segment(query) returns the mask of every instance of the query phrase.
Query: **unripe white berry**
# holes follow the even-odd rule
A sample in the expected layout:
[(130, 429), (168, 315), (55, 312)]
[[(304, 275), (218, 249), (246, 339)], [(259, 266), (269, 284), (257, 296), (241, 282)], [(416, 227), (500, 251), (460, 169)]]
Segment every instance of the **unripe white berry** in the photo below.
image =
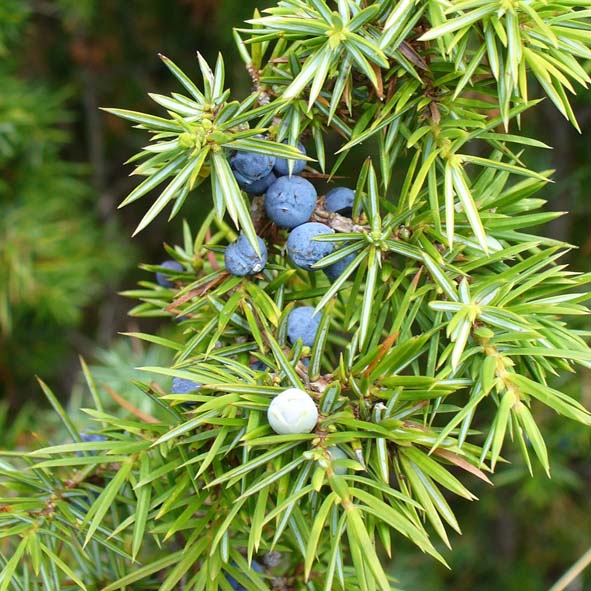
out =
[(315, 404), (312, 398), (305, 392), (296, 388), (290, 388), (277, 395), (271, 402), (268, 409), (267, 415), (269, 423), (273, 430), (278, 434), (289, 434), (310, 433), (314, 428), (318, 420), (318, 412)]

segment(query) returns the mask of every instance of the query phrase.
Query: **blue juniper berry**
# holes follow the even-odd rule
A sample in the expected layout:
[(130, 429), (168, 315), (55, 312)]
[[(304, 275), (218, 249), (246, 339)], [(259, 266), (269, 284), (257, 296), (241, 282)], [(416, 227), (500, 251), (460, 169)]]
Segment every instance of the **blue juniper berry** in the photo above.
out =
[(308, 270), (313, 270), (313, 265), (332, 252), (334, 247), (333, 242), (328, 242), (314, 241), (313, 238), (322, 235), (334, 233), (333, 229), (324, 224), (316, 222), (309, 222), (296, 227), (290, 232), (287, 243), (288, 254), (293, 263), (302, 268)]
[[(102, 442), (107, 440), (106, 436), (101, 435), (88, 433), (84, 432), (80, 432), (80, 437), (83, 443), (92, 442)], [(84, 452), (76, 452), (76, 455), (80, 457), (84, 456)], [(96, 449), (88, 452), (91, 455), (96, 455)]]
[(315, 187), (307, 180), (298, 176), (284, 176), (279, 178), (268, 188), (265, 198), (265, 208), (268, 218), (281, 228), (293, 228), (307, 222), (310, 218), (316, 206), (317, 194)]
[(344, 187), (336, 187), (328, 192), (325, 197), (325, 210), (337, 213), (346, 217), (351, 217), (353, 204), (354, 203), (355, 193), (352, 189)]
[(270, 174), (276, 161), (274, 156), (243, 151), (237, 151), (230, 157), (230, 165), (235, 174), (239, 174), (243, 180), (253, 182), (261, 179)]
[[(178, 262), (174, 260), (166, 260), (160, 264), (160, 266), (171, 271), (173, 275), (184, 271), (183, 266)], [(173, 283), (168, 279), (168, 274), (163, 272), (157, 272), (156, 275), (156, 281), (160, 286), (165, 287), (174, 287)]]
[(277, 176), (272, 172), (261, 178), (256, 180), (252, 180), (247, 177), (245, 177), (236, 171), (234, 171), (234, 176), (239, 186), (249, 194), (252, 195), (261, 195), (265, 193), (270, 186), (277, 180)]
[(290, 341), (293, 345), (300, 337), (305, 346), (312, 347), (314, 343), (321, 319), (321, 312), (314, 314), (314, 307), (309, 306), (295, 308), (289, 313), (287, 323), (287, 334)]
[[(231, 575), (227, 575), (227, 580), (230, 585), (234, 591), (249, 591), (245, 587), (236, 581)], [(251, 569), (256, 572), (260, 574), (264, 574), (264, 567), (254, 559), (251, 564)], [(237, 566), (233, 561), (232, 564), (233, 566)]]
[[(290, 174), (289, 167), (290, 160), (282, 158), (277, 158), (275, 163), (274, 170), (279, 176), (284, 176)], [(291, 175), (297, 175), (303, 171), (306, 165), (306, 160), (296, 160), (290, 162), (293, 162), (292, 168)], [(305, 148), (301, 142), (298, 142), (298, 150), (305, 156), (307, 153)], [(289, 142), (285, 141), (282, 143), (286, 144)]]
[(226, 270), (233, 275), (241, 277), (243, 276), (255, 274), (263, 270), (267, 262), (267, 250), (264, 241), (259, 237), (257, 237), (260, 252), (259, 256), (244, 235), (240, 235), (238, 239), (227, 247), (224, 255), (224, 259)]
[(356, 257), (358, 253), (355, 252), (348, 255), (331, 265), (322, 268), (327, 277), (332, 281), (336, 281)]

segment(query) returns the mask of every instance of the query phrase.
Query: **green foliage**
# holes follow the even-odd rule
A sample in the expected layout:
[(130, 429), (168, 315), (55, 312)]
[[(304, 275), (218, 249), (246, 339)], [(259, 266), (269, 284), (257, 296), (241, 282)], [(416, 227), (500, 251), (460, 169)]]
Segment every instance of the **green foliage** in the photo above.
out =
[(29, 15), (29, 7), (21, 0), (6, 0), (0, 7), (0, 57), (6, 54), (10, 43), (17, 37), (19, 32)]
[[(139, 369), (132, 369), (150, 365), (165, 365), (170, 364), (173, 356), (170, 350), (135, 339), (119, 338), (109, 346), (109, 349), (100, 349), (94, 353), (95, 362), (90, 366), (90, 371), (95, 381), (102, 389), (106, 386), (137, 407), (146, 412), (154, 412), (154, 406), (134, 384), (145, 379), (145, 374)], [(85, 385), (81, 385), (78, 395), (81, 399), (77, 405), (70, 400), (70, 406), (80, 406), (85, 396), (86, 389)], [(167, 387), (167, 379), (155, 379), (155, 383), (163, 387)]]
[[(1, 346), (0, 363), (4, 375), (10, 374), (13, 389), (21, 379), (37, 370), (49, 372), (52, 366), (59, 365), (64, 331), (80, 323), (83, 307), (95, 300), (104, 289), (104, 285), (126, 266), (124, 257), (130, 253), (115, 236), (116, 228), (111, 224), (98, 225), (98, 217), (92, 210), (95, 195), (89, 190), (85, 177), (87, 170), (81, 165), (66, 161), (61, 154), (62, 147), (70, 138), (64, 126), (72, 119), (64, 107), (66, 93), (51, 91), (41, 84), (21, 80), (16, 73), (16, 67), (8, 64), (0, 70), (0, 84), (3, 88), (0, 104), (0, 202), (2, 209), (0, 224), (0, 332)], [(39, 364), (39, 357), (29, 366), (29, 357), (21, 351), (34, 349), (40, 340), (52, 341), (56, 346), (46, 350), (45, 361)], [(15, 357), (23, 360), (15, 363)]]
[(98, 248), (103, 237), (97, 226), (94, 216), (81, 214), (92, 197), (81, 177), (82, 167), (59, 160), (59, 147), (66, 137), (58, 125), (67, 118), (61, 107), (63, 98), (42, 88), (34, 88), (6, 74), (2, 79), (3, 93), (0, 105), (0, 117), (3, 122), (3, 131), (0, 137), (0, 166), (4, 172), (0, 192), (4, 214), (0, 223), (0, 241), (2, 248), (0, 271), (0, 325), (4, 334), (10, 334), (15, 326), (28, 317), (51, 320), (63, 324), (74, 324), (79, 318), (80, 308), (99, 293), (105, 281), (122, 263), (107, 265), (108, 258), (116, 260), (106, 245)]
[[(556, 415), (537, 412), (536, 418), (552, 456), (552, 479), (548, 479), (542, 470), (534, 471), (533, 479), (519, 457), (519, 449), (508, 449), (504, 455), (511, 465), (506, 465), (492, 477), (495, 487), (494, 492), (484, 483), (477, 483), (471, 488), (481, 501), (470, 504), (462, 503), (457, 509), (463, 532), (463, 536), (453, 536), (453, 552), (449, 558), (451, 570), (436, 567), (426, 558), (418, 557), (411, 547), (399, 548), (393, 567), (404, 589), (471, 591), (486, 591), (492, 587), (515, 591), (548, 589), (574, 560), (584, 553), (588, 545), (587, 533), (591, 525), (591, 517), (587, 509), (588, 487), (586, 476), (589, 454), (589, 431), (566, 422)], [(591, 574), (587, 568), (570, 587), (586, 589)]]
[[(474, 501), (474, 477), (484, 482), (516, 448), (531, 473), (536, 461), (549, 476), (552, 471), (545, 437), (537, 422), (540, 409), (591, 426), (591, 415), (575, 397), (551, 384), (553, 377), (591, 366), (591, 351), (570, 317), (586, 316), (591, 275), (570, 272), (560, 260), (572, 246), (531, 232), (559, 214), (541, 210), (551, 172), (527, 167), (522, 151), (547, 146), (519, 132), (519, 120), (536, 102), (527, 97), (528, 72), (569, 119), (574, 119), (564, 90), (589, 81), (579, 61), (588, 58), (591, 27), (588, 11), (569, 2), (537, 3), (444, 2), (284, 0), (235, 34), (255, 89), (244, 101), (230, 101), (221, 56), (213, 70), (198, 56), (203, 83), (198, 86), (168, 58), (162, 58), (186, 94), (151, 95), (167, 116), (109, 109), (150, 134), (150, 143), (131, 159), (143, 180), (122, 204), (129, 204), (167, 182), (138, 227), (139, 232), (170, 204), (175, 217), (195, 187), (210, 177), (212, 209), (199, 229), (184, 223), (182, 244), (166, 250), (184, 266), (169, 288), (148, 280), (123, 295), (139, 301), (130, 314), (140, 318), (168, 317), (178, 322), (178, 331), (169, 337), (134, 332), (131, 336), (166, 350), (174, 362), (143, 366), (148, 374), (198, 381), (200, 389), (180, 395), (147, 380), (134, 383), (153, 404), (153, 415), (131, 407), (127, 416), (107, 408), (90, 372), (83, 370), (95, 405), (86, 411), (106, 440), (83, 442), (78, 427), (45, 383), (40, 384), (68, 432), (70, 441), (12, 454), (1, 473), (8, 490), (0, 516), (10, 552), (1, 551), (0, 589), (138, 589), (230, 590), (229, 574), (249, 591), (272, 588), (369, 591), (397, 589), (383, 565), (403, 538), (445, 565), (444, 548), (461, 526), (449, 503), (450, 496)], [(227, 159), (237, 149), (289, 157), (299, 137), (312, 138), (316, 156), (305, 172), (310, 178), (329, 181), (351, 165), (350, 155), (368, 156), (357, 172), (352, 219), (326, 211), (321, 198), (312, 219), (328, 224), (337, 233), (318, 238), (335, 244), (335, 251), (316, 264), (318, 269), (355, 254), (344, 274), (332, 284), (320, 273), (306, 273), (288, 262), (284, 234), (265, 220), (261, 198), (250, 199), (238, 189)], [(290, 386), (307, 391), (316, 401), (321, 416), (313, 433), (276, 435), (268, 425), (265, 414), (272, 398)], [(266, 237), (270, 260), (263, 272), (248, 278), (233, 277), (223, 270), (223, 246), (237, 237), (232, 223), (256, 245), (255, 234)], [(314, 305), (323, 318), (313, 347), (287, 343), (287, 314), (299, 303)], [(254, 556), (268, 559), (264, 577), (247, 568)], [(347, 459), (335, 459), (329, 452), (337, 445)], [(270, 551), (280, 551), (281, 561), (271, 565)], [(369, 158), (367, 143), (378, 153)]]
[(169, 110), (170, 119), (117, 109), (107, 109), (112, 113), (136, 123), (142, 128), (150, 130), (153, 142), (132, 160), (147, 158), (134, 172), (147, 178), (123, 201), (122, 206), (134, 202), (172, 176), (173, 178), (137, 226), (136, 233), (143, 229), (174, 199), (174, 204), (170, 219), (178, 213), (190, 191), (200, 184), (206, 176), (204, 168), (211, 171), (212, 193), (217, 216), (221, 219), (227, 211), (236, 224), (240, 225), (247, 236), (256, 244), (255, 233), (246, 203), (230, 169), (224, 150), (242, 150), (281, 157), (296, 157), (300, 152), (290, 147), (272, 143), (255, 137), (265, 129), (241, 128), (247, 123), (272, 110), (272, 106), (253, 108), (257, 100), (256, 93), (240, 103), (236, 101), (227, 102), (230, 92), (224, 88), (225, 73), (223, 59), (219, 57), (213, 72), (202, 57), (198, 55), (204, 88), (203, 93), (168, 57), (160, 57), (191, 97), (182, 96), (175, 93), (170, 97), (152, 94), (151, 99)]

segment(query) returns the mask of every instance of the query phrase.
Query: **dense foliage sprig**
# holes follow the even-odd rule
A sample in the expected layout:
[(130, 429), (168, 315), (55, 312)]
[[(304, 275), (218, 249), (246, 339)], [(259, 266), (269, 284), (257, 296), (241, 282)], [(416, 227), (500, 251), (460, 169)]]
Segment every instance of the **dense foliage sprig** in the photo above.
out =
[[(3, 383), (3, 395), (14, 400), (24, 398), (23, 392), (33, 372), (56, 373), (55, 366), (62, 363), (66, 339), (64, 334), (80, 324), (83, 309), (103, 292), (105, 282), (114, 279), (125, 266), (124, 259), (115, 257), (115, 253), (131, 255), (113, 225), (98, 226), (98, 214), (89, 206), (96, 196), (83, 179), (87, 170), (83, 165), (67, 161), (61, 154), (64, 144), (71, 139), (65, 128), (72, 116), (64, 106), (67, 92), (50, 91), (43, 83), (21, 80), (14, 60), (4, 60), (0, 72), (0, 84), (3, 89), (0, 99), (0, 322), (0, 371)], [(0, 11), (0, 23), (10, 22), (15, 28), (26, 15), (24, 7), (13, 13), (11, 19), (1, 18), (4, 5)], [(51, 342), (51, 347), (40, 346), (40, 341)], [(17, 32), (10, 26), (11, 38)]]
[[(508, 438), (517, 443), (531, 472), (533, 455), (550, 474), (547, 446), (534, 418), (539, 404), (589, 426), (591, 415), (578, 401), (549, 385), (553, 376), (591, 363), (585, 335), (569, 326), (567, 317), (586, 314), (590, 276), (569, 272), (559, 260), (571, 246), (529, 232), (558, 214), (539, 211), (545, 200), (535, 196), (549, 182), (550, 172), (529, 170), (522, 149), (547, 147), (519, 133), (519, 118), (537, 102), (528, 98), (528, 72), (566, 116), (573, 119), (565, 90), (590, 81), (580, 61), (591, 57), (589, 10), (569, 2), (460, 2), (284, 0), (235, 34), (253, 84), (253, 93), (243, 101), (230, 101), (221, 57), (213, 70), (199, 57), (203, 86), (198, 87), (166, 57), (162, 59), (188, 94), (152, 95), (167, 117), (111, 109), (151, 133), (151, 142), (131, 160), (140, 162), (134, 173), (147, 177), (123, 203), (135, 201), (167, 182), (137, 229), (143, 229), (170, 203), (176, 216), (193, 188), (210, 177), (214, 207), (199, 229), (184, 225), (183, 244), (167, 250), (181, 267), (146, 266), (146, 270), (167, 274), (167, 282), (146, 281), (124, 295), (142, 301), (131, 312), (138, 317), (169, 316), (179, 323), (178, 339), (139, 333), (130, 335), (170, 350), (176, 358), (172, 367), (145, 367), (146, 371), (194, 383), (183, 391), (136, 383), (154, 403), (154, 415), (123, 419), (105, 411), (90, 373), (85, 373), (97, 408), (88, 411), (106, 440), (85, 442), (46, 385), (44, 390), (69, 429), (74, 442), (44, 447), (19, 458), (26, 472), (6, 464), (4, 473), (20, 496), (6, 501), (1, 518), (8, 528), (11, 554), (5, 554), (0, 589), (26, 589), (31, 579), (43, 580), (48, 589), (232, 589), (231, 578), (245, 589), (393, 589), (381, 553), (391, 554), (399, 536), (407, 537), (423, 551), (445, 562), (431, 532), (449, 546), (447, 528), (461, 530), (445, 496), (452, 494), (474, 500), (464, 481), (494, 471)], [(328, 210), (321, 196), (311, 218), (330, 230), (312, 244), (331, 243), (331, 252), (306, 271), (289, 261), (285, 233), (266, 218), (263, 197), (250, 198), (239, 187), (230, 163), (235, 150), (291, 159), (303, 158), (295, 147), (300, 139), (315, 149), (303, 173), (317, 185), (351, 169), (355, 152), (367, 157), (354, 177), (355, 195), (350, 218)], [(303, 390), (315, 400), (320, 419), (311, 433), (274, 434), (266, 415), (271, 400), (288, 388)], [(240, 229), (260, 256), (259, 236), (267, 240), (268, 264), (254, 274), (239, 278), (224, 270), (224, 246), (235, 239)], [(289, 314), (300, 303), (315, 307), (321, 319), (312, 346), (288, 337)], [(316, 271), (347, 260), (342, 273), (332, 281)], [(247, 566), (255, 555), (266, 564), (263, 574)], [(481, 419), (491, 407), (495, 418), (485, 426)], [(335, 136), (342, 143), (331, 157)]]

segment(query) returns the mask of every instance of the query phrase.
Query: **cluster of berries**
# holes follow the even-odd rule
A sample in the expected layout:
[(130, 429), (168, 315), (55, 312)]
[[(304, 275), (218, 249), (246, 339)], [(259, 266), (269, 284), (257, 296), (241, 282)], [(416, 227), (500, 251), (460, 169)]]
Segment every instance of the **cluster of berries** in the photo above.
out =
[[(312, 271), (316, 263), (333, 251), (334, 243), (314, 241), (317, 236), (334, 233), (333, 229), (324, 224), (309, 221), (316, 207), (318, 195), (314, 185), (306, 179), (297, 175), (305, 169), (305, 160), (294, 160), (290, 166), (288, 160), (267, 155), (238, 151), (231, 156), (230, 165), (239, 186), (251, 195), (265, 195), (265, 210), (269, 219), (279, 227), (290, 230), (287, 243), (288, 256), (294, 264), (303, 269)], [(224, 256), (225, 269), (234, 276), (252, 275), (262, 271), (267, 263), (267, 249), (263, 240), (258, 236), (259, 254), (243, 234), (238, 239), (227, 247)], [(336, 187), (326, 194), (324, 206), (327, 211), (351, 217), (355, 191), (345, 187)], [(355, 255), (351, 254), (338, 262), (322, 269), (330, 280), (336, 280), (352, 261)], [(183, 272), (183, 267), (176, 261), (170, 260), (162, 263), (162, 267), (170, 270), (171, 274)], [(157, 282), (164, 287), (172, 287), (169, 276), (161, 272), (156, 275)], [(304, 147), (300, 142), (298, 149), (303, 156), (307, 155)]]
[[(231, 168), (240, 187), (251, 195), (265, 195), (265, 208), (268, 219), (279, 227), (290, 231), (287, 242), (288, 255), (293, 263), (304, 270), (312, 271), (314, 264), (332, 252), (334, 248), (333, 242), (316, 242), (313, 237), (334, 233), (333, 229), (324, 224), (309, 221), (317, 205), (317, 192), (313, 184), (299, 175), (305, 168), (305, 160), (289, 162), (272, 156), (237, 151), (231, 158)], [(310, 433), (315, 429), (319, 416), (315, 400), (306, 392), (296, 388), (290, 388), (273, 397), (266, 415), (270, 426), (278, 435)], [(241, 277), (258, 273), (263, 270), (267, 262), (267, 249), (264, 241), (258, 237), (260, 255), (254, 250), (245, 236), (241, 234), (236, 241), (227, 247), (224, 256), (225, 268), (230, 274)], [(320, 326), (321, 314), (314, 314), (313, 306), (301, 306), (290, 311), (287, 320), (287, 336), (292, 345), (300, 340), (305, 347), (313, 347)], [(355, 192), (349, 188), (338, 187), (326, 193), (324, 209), (351, 218)], [(186, 271), (182, 264), (174, 260), (165, 260), (160, 266), (162, 270), (156, 274), (156, 281), (161, 287), (172, 288), (176, 279)], [(199, 390), (202, 384), (189, 379), (174, 377), (170, 390), (171, 394), (189, 394)], [(329, 280), (336, 280), (355, 257), (350, 255), (344, 259), (323, 269)], [(330, 461), (338, 461), (333, 469), (336, 474), (344, 474), (347, 469), (340, 461), (348, 459), (347, 453), (334, 446), (327, 449)], [(98, 442), (107, 441), (104, 436), (82, 432), (82, 442)], [(234, 591), (246, 591), (245, 587), (229, 575), (226, 579)], [(250, 364), (254, 371), (267, 371), (268, 367), (260, 360)], [(250, 569), (264, 574), (264, 567), (254, 560)], [(297, 146), (302, 154), (307, 155), (302, 143)], [(302, 362), (306, 367), (310, 360), (303, 358)], [(192, 406), (193, 402), (184, 402), (183, 406)]]
[[(313, 265), (333, 251), (334, 243), (314, 241), (313, 237), (334, 233), (333, 229), (324, 224), (309, 221), (317, 205), (317, 192), (313, 184), (299, 175), (305, 168), (305, 159), (290, 161), (272, 156), (241, 151), (237, 151), (231, 156), (230, 165), (237, 182), (241, 188), (251, 195), (265, 195), (265, 208), (268, 218), (279, 227), (290, 230), (287, 242), (288, 255), (294, 264), (309, 271), (313, 270)], [(318, 416), (314, 402), (309, 395), (302, 391), (294, 398), (292, 390), (288, 390), (275, 399), (269, 411), (269, 423), (277, 433), (302, 433), (312, 431), (316, 424)], [(253, 275), (263, 270), (267, 262), (267, 248), (262, 238), (258, 237), (259, 253), (257, 253), (243, 234), (236, 241), (227, 247), (224, 256), (225, 267), (228, 272), (237, 276)], [(293, 309), (288, 316), (287, 335), (293, 345), (300, 338), (303, 345), (309, 347), (313, 346), (321, 319), (319, 314), (315, 315), (313, 307), (306, 306)], [(326, 210), (351, 217), (355, 192), (347, 187), (336, 187), (326, 194), (324, 206)], [(168, 260), (159, 265), (165, 270), (156, 274), (156, 282), (163, 287), (173, 287), (174, 275), (185, 272), (183, 267), (178, 261)], [(175, 378), (172, 383), (171, 394), (186, 394), (199, 390), (201, 384), (187, 379)], [(337, 279), (354, 258), (353, 254), (323, 269), (331, 281)], [(299, 142), (298, 149), (302, 155), (306, 155), (305, 147)], [(257, 367), (256, 362), (252, 369), (266, 369)]]
[[(312, 240), (317, 236), (331, 234), (335, 231), (326, 224), (309, 221), (317, 206), (318, 195), (313, 183), (298, 175), (305, 169), (305, 160), (290, 161), (272, 156), (237, 151), (231, 156), (230, 165), (239, 186), (250, 195), (264, 195), (264, 206), (268, 219), (278, 227), (288, 230), (287, 249), (289, 258), (296, 266), (309, 271), (314, 270), (314, 265), (323, 258), (333, 252), (334, 246), (332, 242)], [(270, 427), (278, 434), (296, 434), (313, 432), (319, 417), (316, 403), (308, 393), (296, 388), (289, 388), (274, 397), (268, 408), (267, 417)], [(225, 269), (232, 275), (243, 277), (261, 272), (267, 263), (267, 249), (264, 241), (258, 236), (259, 254), (244, 235), (240, 235), (237, 240), (227, 247), (224, 256)], [(321, 314), (314, 314), (313, 306), (301, 306), (292, 310), (287, 317), (287, 336), (292, 345), (300, 340), (305, 347), (313, 347), (321, 321)], [(355, 191), (345, 187), (337, 187), (328, 192), (324, 201), (324, 209), (348, 217), (352, 216)], [(172, 287), (171, 278), (185, 270), (177, 261), (166, 261), (160, 265), (170, 273), (159, 272), (156, 276), (157, 282), (164, 287)], [(201, 384), (188, 379), (174, 378), (171, 389), (172, 394), (187, 394), (201, 389)], [(332, 282), (338, 278), (354, 258), (353, 254), (322, 270)], [(334, 472), (342, 475), (347, 470), (337, 462), (346, 459), (348, 455), (336, 446), (327, 450), (332, 461), (337, 461)], [(251, 370), (267, 372), (268, 368), (261, 360), (251, 363)], [(232, 579), (230, 583), (233, 589), (242, 590), (242, 586)], [(305, 147), (301, 143), (297, 146), (302, 154), (306, 155)], [(253, 569), (258, 570), (259, 564), (253, 561)], [(302, 364), (307, 365), (309, 359), (303, 359)]]
[[(231, 156), (230, 164), (238, 184), (248, 193), (254, 195), (265, 195), (264, 205), (267, 216), (276, 226), (289, 230), (287, 249), (289, 257), (295, 265), (309, 271), (313, 270), (313, 265), (333, 251), (335, 245), (330, 242), (317, 242), (313, 240), (317, 236), (334, 233), (333, 229), (324, 224), (309, 221), (317, 205), (318, 195), (313, 183), (298, 175), (305, 169), (305, 159), (292, 161), (291, 168), (288, 160), (266, 155), (238, 151)], [(267, 251), (264, 242), (259, 238), (259, 255), (244, 236), (240, 236), (237, 241), (227, 247), (225, 254), (225, 269), (233, 275), (242, 276), (259, 273), (267, 263)], [(325, 210), (348, 216), (352, 216), (352, 208), (355, 195), (354, 191), (345, 187), (337, 187), (327, 194), (325, 200)], [(324, 269), (325, 273), (331, 280), (335, 280), (350, 263), (354, 255), (350, 256)], [(306, 150), (300, 142), (298, 148), (302, 155), (306, 156)]]
[[(317, 205), (317, 192), (313, 184), (299, 175), (305, 168), (305, 159), (291, 161), (267, 155), (238, 151), (231, 156), (230, 165), (237, 182), (241, 188), (251, 195), (265, 195), (264, 205), (268, 218), (279, 227), (290, 230), (287, 242), (288, 255), (292, 262), (299, 267), (309, 271), (313, 270), (313, 265), (333, 251), (334, 243), (312, 240), (318, 236), (334, 233), (333, 229), (324, 224), (309, 221)], [(275, 398), (270, 406), (268, 416), (271, 427), (278, 433), (303, 433), (312, 431), (316, 424), (318, 415), (314, 401), (306, 392), (290, 389)], [(237, 276), (253, 275), (263, 270), (267, 262), (267, 249), (263, 240), (258, 236), (259, 254), (242, 234), (238, 239), (227, 247), (224, 256), (225, 267), (228, 272)], [(313, 346), (321, 319), (319, 314), (314, 315), (314, 307), (305, 306), (293, 309), (288, 316), (287, 329), (288, 338), (293, 345), (300, 338), (303, 345), (309, 347)], [(327, 193), (324, 204), (325, 210), (351, 217), (355, 192), (347, 187), (337, 187)], [(183, 266), (176, 261), (168, 260), (160, 265), (169, 272), (160, 272), (156, 274), (157, 283), (164, 287), (173, 287), (171, 280), (177, 274), (184, 272)], [(199, 390), (201, 384), (187, 379), (175, 378), (172, 383), (171, 394), (186, 394)], [(323, 269), (328, 278), (335, 281), (354, 258), (353, 254)], [(255, 370), (267, 370), (266, 366), (260, 362), (253, 364)], [(302, 155), (306, 155), (305, 147), (299, 142), (298, 149)]]
[[(284, 159), (278, 159), (272, 156), (237, 151), (232, 157), (230, 163), (238, 184), (248, 193), (255, 195), (265, 194), (264, 206), (268, 218), (279, 227), (290, 230), (287, 244), (288, 254), (293, 263), (306, 270), (312, 270), (312, 265), (331, 252), (334, 246), (328, 242), (313, 242), (312, 237), (332, 233), (332, 229), (326, 225), (309, 221), (316, 207), (318, 195), (313, 183), (298, 175), (305, 169), (305, 160), (297, 160), (290, 163)], [(269, 406), (267, 415), (270, 426), (277, 434), (307, 433), (314, 429), (318, 419), (318, 412), (314, 400), (304, 391), (291, 387), (274, 398)], [(240, 275), (257, 273), (266, 261), (266, 249), (260, 238), (261, 258), (257, 255), (243, 235), (228, 247), (225, 254), (226, 269), (231, 273)], [(305, 346), (313, 346), (320, 321), (320, 315), (314, 315), (313, 307), (300, 307), (291, 311), (288, 317), (288, 337), (292, 344), (300, 338)], [(307, 154), (301, 142), (298, 146), (300, 153)]]

